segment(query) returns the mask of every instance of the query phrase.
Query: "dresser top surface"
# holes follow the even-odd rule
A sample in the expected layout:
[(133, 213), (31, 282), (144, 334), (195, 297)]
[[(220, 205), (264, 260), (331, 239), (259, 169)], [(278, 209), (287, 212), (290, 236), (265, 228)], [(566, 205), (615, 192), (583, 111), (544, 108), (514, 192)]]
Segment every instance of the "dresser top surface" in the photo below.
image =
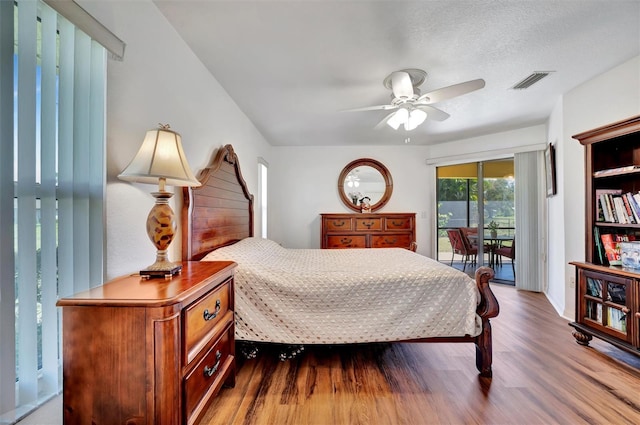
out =
[(177, 304), (201, 290), (212, 282), (233, 273), (237, 263), (230, 261), (200, 262), (182, 262), (182, 270), (180, 274), (168, 279), (155, 278), (149, 279), (142, 279), (138, 273), (117, 278), (99, 286), (59, 299), (57, 303), (58, 306), (84, 305), (95, 305), (99, 304), (112, 305), (126, 305), (159, 306)]
[(373, 217), (375, 218), (389, 216), (415, 216), (417, 213), (399, 212), (391, 212), (387, 213), (383, 212), (367, 213), (359, 213), (321, 213), (320, 215), (324, 217), (327, 216), (338, 216), (361, 217)]

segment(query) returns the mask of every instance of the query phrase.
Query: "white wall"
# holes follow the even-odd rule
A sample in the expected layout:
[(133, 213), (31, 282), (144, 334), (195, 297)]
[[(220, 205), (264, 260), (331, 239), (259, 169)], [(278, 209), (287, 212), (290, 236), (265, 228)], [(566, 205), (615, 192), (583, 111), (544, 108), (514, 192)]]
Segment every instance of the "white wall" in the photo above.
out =
[(416, 228), (417, 232), (418, 252), (424, 251), (430, 236), (432, 222), (425, 216), (432, 207), (430, 201), (434, 188), (433, 179), (429, 177), (425, 163), (426, 147), (401, 144), (397, 146), (294, 147), (273, 147), (273, 159), (270, 163), (270, 224), (269, 232), (270, 238), (289, 248), (320, 248), (320, 213), (353, 212), (341, 203), (338, 190), (338, 177), (343, 168), (350, 162), (359, 158), (370, 158), (378, 160), (388, 168), (393, 180), (393, 192), (389, 202), (378, 212), (417, 212)]
[[(120, 2), (95, 2), (86, 0), (78, 2), (126, 43), (125, 59), (121, 62), (109, 60), (108, 67), (107, 142), (107, 256), (106, 261), (107, 279), (133, 272), (149, 265), (155, 261), (155, 248), (148, 239), (145, 229), (146, 217), (154, 202), (150, 192), (158, 190), (154, 185), (136, 185), (119, 181), (117, 176), (135, 155), (147, 130), (156, 127), (158, 123), (169, 123), (173, 129), (181, 133), (186, 156), (195, 174), (207, 165), (216, 148), (231, 143), (241, 160), (243, 175), (252, 194), (257, 192), (257, 158), (261, 156), (270, 162), (271, 147), (173, 29), (151, 1), (147, 0)], [(180, 260), (180, 238), (172, 243), (172, 260)], [(174, 210), (179, 224), (180, 189), (174, 197)]]
[(519, 129), (486, 135), (430, 146), (429, 151), (429, 163), (440, 165), (478, 161), (511, 156), (515, 153), (543, 149), (545, 141), (545, 125), (537, 125)]
[(567, 169), (562, 159), (566, 157), (565, 153), (563, 129), (563, 103), (561, 98), (556, 104), (548, 120), (547, 143), (553, 143), (556, 149), (556, 163), (557, 195), (547, 198), (547, 264), (547, 286), (545, 292), (549, 300), (559, 314), (563, 314), (565, 303), (565, 295), (564, 280), (556, 278), (564, 276), (564, 270), (567, 262), (564, 249), (557, 249), (565, 246), (564, 198), (566, 190), (562, 183), (566, 174), (584, 173), (583, 169), (584, 163), (581, 156), (576, 156), (570, 165), (571, 169)]
[[(560, 311), (566, 318), (574, 319), (575, 301), (574, 289), (571, 282), (575, 274), (574, 268), (568, 265), (568, 261), (583, 261), (585, 257), (585, 245), (584, 148), (572, 135), (636, 115), (640, 114), (640, 57), (636, 57), (573, 89), (564, 96), (561, 103), (562, 117), (556, 119), (552, 122), (555, 134), (561, 135), (557, 157), (559, 173), (558, 180), (560, 195), (557, 200), (551, 200), (550, 208), (561, 217), (551, 216), (551, 222), (562, 220), (564, 227), (564, 233), (551, 233), (549, 242), (550, 256), (564, 259), (561, 270), (559, 265), (549, 272), (549, 294), (553, 294), (555, 308), (563, 307)], [(559, 299), (554, 298), (564, 291), (564, 303)], [(563, 202), (562, 206), (552, 205), (557, 202)]]

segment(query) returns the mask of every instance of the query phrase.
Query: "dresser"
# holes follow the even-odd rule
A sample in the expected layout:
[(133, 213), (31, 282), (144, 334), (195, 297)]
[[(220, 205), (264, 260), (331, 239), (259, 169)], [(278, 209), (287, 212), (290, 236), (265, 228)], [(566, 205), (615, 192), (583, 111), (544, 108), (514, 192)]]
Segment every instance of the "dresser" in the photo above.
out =
[(63, 324), (63, 415), (65, 424), (195, 424), (224, 384), (235, 385), (234, 308), (233, 282), (235, 262), (219, 262), (184, 262), (181, 274), (169, 280), (156, 279), (142, 280), (138, 274), (118, 278), (103, 285), (59, 300), (57, 305), (62, 308)]
[(415, 213), (368, 213), (362, 214), (334, 213), (321, 214), (321, 248), (325, 249), (344, 248), (384, 248), (397, 247), (415, 250), (415, 243), (416, 239), (415, 232), (416, 225), (415, 220)]

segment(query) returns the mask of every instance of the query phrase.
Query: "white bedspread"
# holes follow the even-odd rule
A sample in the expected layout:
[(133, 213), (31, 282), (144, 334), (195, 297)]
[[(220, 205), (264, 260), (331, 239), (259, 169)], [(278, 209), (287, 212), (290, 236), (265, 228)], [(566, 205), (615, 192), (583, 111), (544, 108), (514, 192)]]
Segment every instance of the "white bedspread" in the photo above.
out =
[(286, 249), (271, 240), (256, 238), (247, 238), (231, 246), (221, 248), (207, 255), (203, 260), (232, 260), (238, 263), (235, 280), (235, 296), (236, 338), (240, 340), (297, 344), (325, 344), (393, 341), (428, 337), (478, 335), (481, 330), (481, 323), (476, 311), (479, 295), (475, 281), (462, 272), (423, 256), (401, 248), (324, 250), (318, 249)]

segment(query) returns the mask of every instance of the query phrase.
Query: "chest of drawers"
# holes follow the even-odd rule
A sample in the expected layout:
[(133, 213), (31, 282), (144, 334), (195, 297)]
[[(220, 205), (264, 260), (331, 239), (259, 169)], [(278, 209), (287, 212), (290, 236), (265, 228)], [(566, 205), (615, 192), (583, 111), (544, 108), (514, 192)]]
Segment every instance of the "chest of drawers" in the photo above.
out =
[(119, 278), (92, 289), (58, 301), (57, 305), (63, 308), (63, 415), (65, 424), (192, 424), (197, 422), (208, 405), (224, 384), (233, 386), (235, 382), (234, 301), (233, 280), (235, 262), (184, 262), (181, 274), (170, 280), (141, 280), (138, 274)]
[(340, 214), (326, 213), (321, 215), (322, 230), (321, 239), (321, 248), (325, 249), (342, 248), (380, 248), (397, 247), (415, 250), (415, 213), (381, 213), (359, 214)]

